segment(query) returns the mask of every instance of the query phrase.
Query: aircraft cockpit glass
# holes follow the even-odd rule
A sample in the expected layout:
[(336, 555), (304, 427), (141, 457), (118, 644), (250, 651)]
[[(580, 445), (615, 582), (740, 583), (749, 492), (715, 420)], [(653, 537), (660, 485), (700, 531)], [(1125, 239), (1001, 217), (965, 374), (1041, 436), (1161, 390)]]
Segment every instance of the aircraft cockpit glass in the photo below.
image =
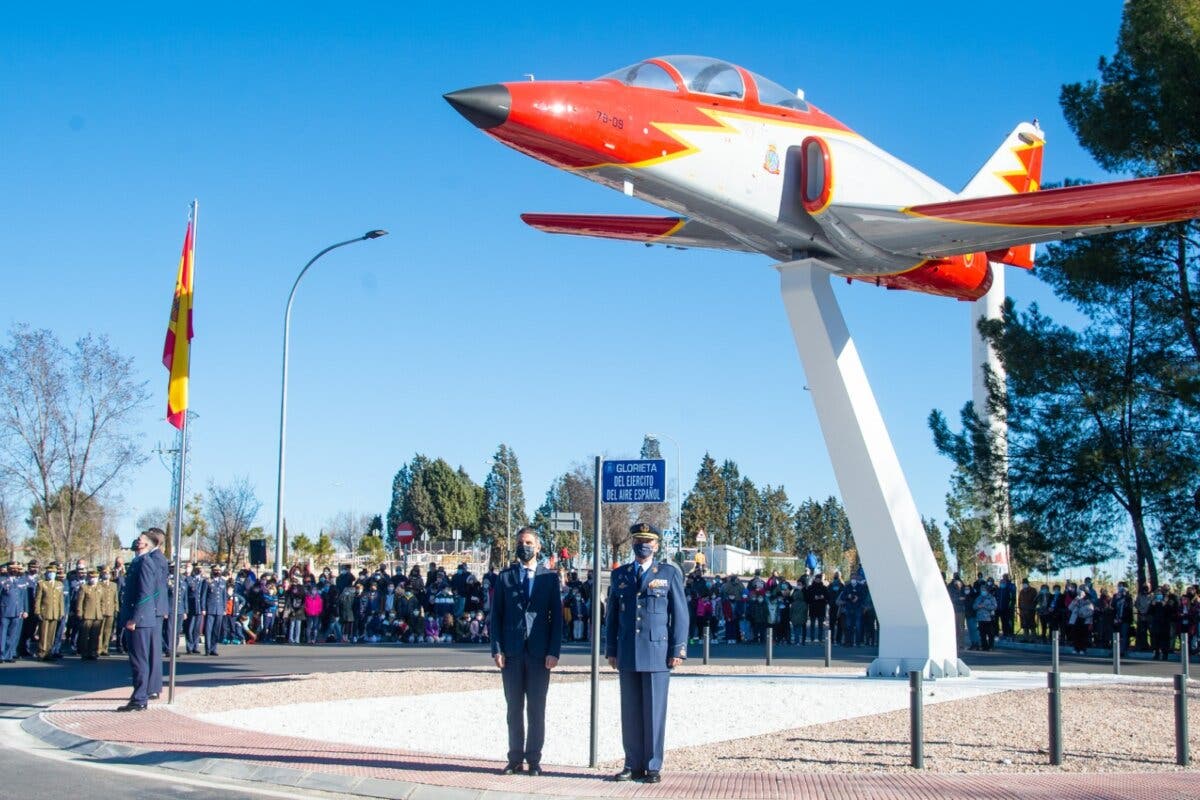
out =
[(678, 88), (674, 80), (668, 72), (660, 66), (647, 62), (642, 62), (637, 64), (617, 70), (601, 77), (615, 80), (629, 86), (664, 90), (676, 92)]
[(745, 88), (740, 72), (731, 64), (710, 58), (697, 56), (668, 56), (663, 59), (676, 68), (680, 73), (688, 90), (692, 92), (710, 94), (739, 99), (745, 96)]
[(783, 107), (805, 111), (809, 110), (806, 102), (795, 94), (790, 92), (778, 84), (755, 73), (750, 73), (758, 88), (759, 101), (763, 104)]

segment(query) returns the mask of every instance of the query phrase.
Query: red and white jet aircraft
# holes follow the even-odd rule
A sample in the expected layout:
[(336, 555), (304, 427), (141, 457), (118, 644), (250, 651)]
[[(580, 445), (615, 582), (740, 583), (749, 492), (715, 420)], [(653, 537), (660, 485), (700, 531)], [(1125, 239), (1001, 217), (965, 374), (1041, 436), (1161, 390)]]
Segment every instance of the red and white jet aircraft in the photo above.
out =
[(843, 277), (965, 300), (980, 299), (992, 283), (992, 263), (1031, 267), (1034, 243), (1178, 221), (1200, 216), (1200, 172), (1040, 191), (1043, 137), (1036, 124), (1021, 123), (962, 191), (956, 193), (879, 148), (796, 93), (736, 65), (703, 56), (655, 57), (591, 81), (532, 81), (487, 85), (449, 93), (444, 98), (471, 122), (502, 143), (542, 161), (670, 210), (672, 216), (549, 214), (522, 214), (528, 224), (546, 232), (761, 253), (780, 261), (816, 258)]

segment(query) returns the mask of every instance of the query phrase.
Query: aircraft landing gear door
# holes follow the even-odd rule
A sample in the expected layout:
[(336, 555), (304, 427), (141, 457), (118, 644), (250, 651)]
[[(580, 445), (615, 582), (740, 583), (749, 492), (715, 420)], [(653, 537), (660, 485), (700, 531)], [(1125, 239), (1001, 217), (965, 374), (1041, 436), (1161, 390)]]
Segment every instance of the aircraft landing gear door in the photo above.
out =
[(803, 208), (811, 215), (819, 214), (827, 208), (832, 198), (833, 190), (833, 168), (828, 145), (821, 137), (807, 137), (801, 144), (801, 197)]

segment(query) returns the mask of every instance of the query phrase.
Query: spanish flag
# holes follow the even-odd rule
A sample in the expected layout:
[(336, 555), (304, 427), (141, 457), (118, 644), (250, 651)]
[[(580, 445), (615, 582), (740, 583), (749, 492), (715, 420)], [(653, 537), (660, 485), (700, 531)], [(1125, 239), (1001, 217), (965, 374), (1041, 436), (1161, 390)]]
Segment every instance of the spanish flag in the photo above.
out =
[(188, 403), (188, 388), (190, 364), (190, 342), (193, 337), (192, 313), (193, 298), (194, 229), (196, 218), (196, 203), (193, 202), (182, 251), (163, 353), (163, 364), (169, 371), (167, 410), (167, 421), (181, 430), (184, 426)]

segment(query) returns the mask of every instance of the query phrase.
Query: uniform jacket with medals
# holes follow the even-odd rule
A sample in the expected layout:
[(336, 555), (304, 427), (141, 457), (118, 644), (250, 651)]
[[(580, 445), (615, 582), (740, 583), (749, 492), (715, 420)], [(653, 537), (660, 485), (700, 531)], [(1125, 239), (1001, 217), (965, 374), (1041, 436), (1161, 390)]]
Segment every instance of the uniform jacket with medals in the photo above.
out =
[(548, 656), (559, 658), (563, 631), (563, 612), (558, 573), (539, 565), (534, 572), (531, 591), (527, 597), (524, 582), (524, 566), (514, 565), (500, 572), (494, 592), (489, 628), (492, 640), (492, 655), (503, 654), (508, 661), (522, 656), (541, 661)]
[(23, 614), (28, 614), (30, 610), (30, 604), (24, 575), (16, 576), (7, 575), (0, 576), (0, 619), (7, 619), (19, 617)]
[(613, 570), (607, 607), (606, 658), (617, 658), (617, 669), (623, 671), (652, 672), (668, 670), (668, 658), (686, 658), (689, 617), (681, 570), (664, 562), (652, 561), (644, 571), (640, 583), (636, 576), (636, 561)]
[(122, 619), (125, 625), (131, 622), (137, 627), (150, 627), (161, 625), (161, 621), (166, 612), (166, 565), (165, 558), (161, 563), (161, 570), (159, 560), (152, 558), (153, 552), (135, 557), (129, 564), (126, 576), (124, 595), (122, 599)]

